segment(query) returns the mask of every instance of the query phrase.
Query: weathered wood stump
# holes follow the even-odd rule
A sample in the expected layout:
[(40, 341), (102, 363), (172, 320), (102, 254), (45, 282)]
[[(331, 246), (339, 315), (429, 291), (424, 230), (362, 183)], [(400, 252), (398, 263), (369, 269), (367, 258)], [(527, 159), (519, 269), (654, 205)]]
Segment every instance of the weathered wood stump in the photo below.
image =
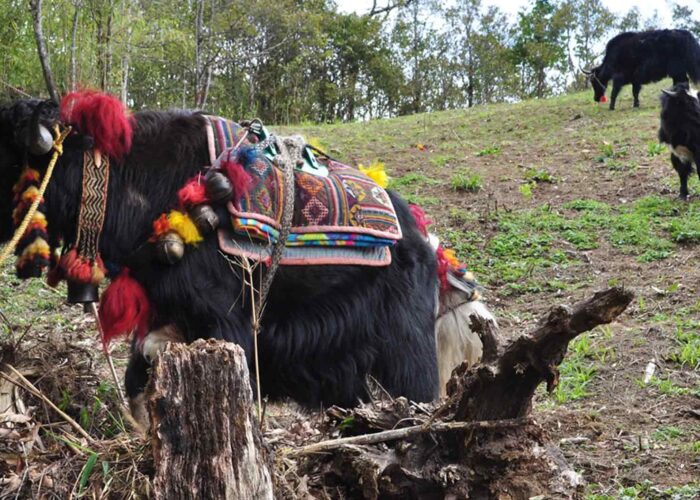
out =
[(155, 472), (153, 483), (155, 498), (164, 500), (183, 499), (273, 499), (273, 488), (268, 454), (265, 450), (254, 413), (253, 400), (246, 360), (243, 350), (237, 345), (223, 342), (199, 340), (189, 345), (172, 344), (158, 357), (153, 368), (148, 394), (148, 404), (151, 421)]
[(549, 442), (545, 431), (529, 416), (535, 391), (540, 383), (546, 382), (548, 391), (554, 390), (558, 381), (558, 366), (564, 358), (569, 342), (581, 333), (614, 320), (632, 300), (634, 294), (621, 288), (611, 288), (572, 308), (563, 306), (553, 308), (531, 333), (519, 336), (505, 345), (498, 342), (493, 332), (473, 321), (472, 328), (481, 334), (484, 341), (484, 362), (471, 368), (463, 364), (455, 370), (448, 386), (448, 400), (428, 415), (414, 410), (397, 400), (377, 403), (346, 411), (332, 409), (328, 416), (344, 423), (354, 422), (366, 432), (389, 421), (387, 431), (318, 443), (293, 451), (292, 456), (305, 457), (299, 471), (313, 477), (319, 490), (341, 488), (349, 497), (376, 498), (456, 498), (514, 500), (543, 495), (547, 498), (579, 498), (582, 492), (581, 480), (569, 466), (558, 448)]

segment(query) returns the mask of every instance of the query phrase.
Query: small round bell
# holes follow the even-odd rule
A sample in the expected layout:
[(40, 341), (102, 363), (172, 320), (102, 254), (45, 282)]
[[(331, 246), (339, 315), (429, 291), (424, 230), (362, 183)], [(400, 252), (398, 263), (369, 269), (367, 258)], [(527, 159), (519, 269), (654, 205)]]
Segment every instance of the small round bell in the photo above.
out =
[(168, 232), (157, 240), (155, 244), (157, 258), (163, 262), (171, 265), (176, 263), (181, 260), (184, 255), (185, 248), (185, 244), (181, 237), (176, 232)]
[(197, 205), (190, 210), (190, 216), (201, 233), (206, 234), (215, 230), (219, 224), (219, 217), (210, 205)]
[(214, 203), (224, 203), (230, 200), (233, 195), (233, 188), (228, 178), (221, 172), (214, 170), (210, 170), (205, 177), (205, 188), (207, 197)]
[(86, 304), (99, 301), (98, 287), (91, 283), (82, 283), (68, 279), (67, 288), (68, 302), (72, 304), (77, 304), (79, 303)]

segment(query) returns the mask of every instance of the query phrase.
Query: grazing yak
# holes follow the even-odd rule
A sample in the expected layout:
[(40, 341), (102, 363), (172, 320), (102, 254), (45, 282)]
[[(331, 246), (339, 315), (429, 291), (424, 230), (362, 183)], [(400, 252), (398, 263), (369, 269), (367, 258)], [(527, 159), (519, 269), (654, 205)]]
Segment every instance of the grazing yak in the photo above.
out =
[[(187, 250), (176, 265), (154, 258), (154, 228), (181, 199), (183, 187), (212, 165), (212, 138), (205, 114), (189, 111), (140, 111), (127, 119), (121, 103), (96, 93), (65, 99), (60, 108), (50, 101), (24, 100), (0, 111), (0, 214), (7, 219), (11, 188), (20, 175), (19, 165), (27, 164), (43, 174), (51, 156), (45, 142), (57, 133), (57, 124), (72, 125), (44, 197), (43, 207), (52, 246), (61, 238), (64, 250), (58, 268), (74, 265), (71, 248), (79, 237), (76, 221), (84, 216), (80, 201), (86, 197), (83, 172), (90, 150), (109, 159), (109, 177), (98, 254), (87, 274), (88, 281), (102, 270), (115, 277), (102, 298), (106, 300), (112, 286), (120, 289), (127, 305), (112, 315), (111, 321), (130, 328), (136, 332), (126, 376), (126, 389), (134, 410), (142, 410), (142, 393), (147, 382), (151, 356), (169, 339), (190, 342), (199, 338), (225, 339), (244, 347), (249, 364), (253, 364), (253, 344), (250, 301), (242, 299), (246, 287), (243, 274), (222, 252), (215, 232), (205, 235), (193, 250)], [(452, 271), (428, 243), (425, 218), (394, 193), (387, 191), (402, 236), (387, 250), (389, 265), (280, 265), (269, 290), (259, 338), (260, 387), (271, 398), (289, 397), (310, 408), (331, 404), (352, 405), (368, 396), (367, 377), (374, 377), (391, 395), (402, 395), (416, 401), (429, 401), (437, 397), (439, 380), (435, 329), (439, 297), (438, 275)], [(214, 207), (222, 226), (232, 221), (226, 207)], [(469, 300), (455, 301), (452, 293), (453, 303), (443, 306), (443, 312), (464, 306)], [(493, 320), (486, 308), (478, 306), (472, 310)], [(3, 219), (2, 241), (8, 240), (10, 230)], [(474, 335), (461, 324), (454, 335)], [(473, 298), (465, 279), (462, 297)], [(243, 184), (231, 178), (234, 190)], [(453, 365), (439, 370), (448, 375)], [(102, 303), (100, 312), (111, 309)]]
[(689, 194), (688, 189), (688, 178), (692, 172), (692, 168), (694, 163), (700, 177), (700, 103), (697, 90), (693, 89), (686, 83), (680, 83), (673, 86), (671, 90), (663, 90), (661, 96), (661, 112), (660, 127), (658, 133), (659, 142), (667, 144), (671, 152), (671, 161), (680, 178), (680, 199), (687, 200)]
[(612, 79), (612, 87), (609, 109), (614, 110), (617, 97), (623, 85), (632, 84), (634, 107), (639, 107), (639, 93), (643, 84), (659, 81), (667, 77), (673, 78), (673, 83), (687, 82), (689, 78), (694, 82), (700, 81), (700, 47), (693, 34), (685, 30), (651, 30), (642, 32), (624, 32), (611, 39), (607, 44), (604, 58), (602, 64), (584, 73), (588, 76), (594, 91), (594, 102), (600, 102), (605, 93), (608, 84)]

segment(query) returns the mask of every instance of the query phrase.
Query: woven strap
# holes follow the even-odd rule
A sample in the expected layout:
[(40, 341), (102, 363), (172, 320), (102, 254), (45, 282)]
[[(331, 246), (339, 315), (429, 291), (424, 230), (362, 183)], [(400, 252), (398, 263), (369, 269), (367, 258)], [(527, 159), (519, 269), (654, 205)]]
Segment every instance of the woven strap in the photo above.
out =
[(284, 141), (276, 140), (276, 136), (270, 136), (270, 141), (275, 143), (278, 149), (279, 153), (274, 160), (283, 171), (284, 177), (284, 199), (279, 236), (272, 249), (271, 262), (263, 279), (260, 291), (260, 298), (258, 305), (262, 311), (269, 290), (284, 253), (285, 244), (291, 230), (294, 212), (295, 190), (295, 179), (294, 172), (296, 164), (298, 160), (293, 157)]
[(93, 261), (98, 253), (100, 235), (103, 227), (105, 216), (108, 190), (109, 174), (109, 157), (103, 157), (98, 150), (89, 150), (84, 153), (81, 203), (78, 222), (78, 232), (76, 238), (75, 246), (79, 255)]

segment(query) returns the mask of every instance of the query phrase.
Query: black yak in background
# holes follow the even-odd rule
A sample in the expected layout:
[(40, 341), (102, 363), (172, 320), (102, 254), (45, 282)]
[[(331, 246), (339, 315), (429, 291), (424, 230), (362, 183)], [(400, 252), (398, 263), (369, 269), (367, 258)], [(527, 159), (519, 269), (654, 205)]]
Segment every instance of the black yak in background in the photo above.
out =
[(680, 178), (680, 192), (679, 197), (683, 200), (687, 200), (689, 194), (688, 189), (688, 179), (694, 163), (700, 177), (700, 114), (700, 103), (697, 90), (692, 89), (687, 83), (681, 83), (673, 86), (671, 90), (663, 90), (661, 97), (661, 120), (658, 134), (659, 142), (667, 144), (671, 152), (671, 161)]
[(610, 99), (610, 110), (614, 110), (617, 97), (623, 85), (632, 84), (634, 107), (639, 107), (639, 93), (643, 84), (659, 81), (667, 77), (672, 78), (674, 84), (691, 80), (695, 82), (700, 81), (700, 47), (693, 34), (685, 30), (651, 30), (642, 32), (624, 32), (611, 39), (607, 44), (603, 63), (589, 71), (584, 71), (588, 76), (594, 91), (594, 102), (600, 102), (605, 93), (608, 84), (612, 79), (612, 89)]
[[(430, 401), (438, 395), (435, 322), (438, 284), (435, 253), (418, 227), (407, 203), (393, 193), (389, 193), (404, 236), (391, 250), (392, 263), (385, 267), (337, 266), (283, 266), (278, 270), (269, 294), (259, 339), (260, 383), (264, 393), (274, 398), (289, 397), (309, 407), (334, 404), (351, 405), (367, 397), (367, 375), (371, 375), (392, 395), (402, 395), (416, 401)], [(178, 191), (188, 179), (210, 164), (203, 114), (188, 111), (142, 112), (132, 115), (133, 140), (124, 157), (112, 159), (106, 215), (99, 248), (103, 261), (129, 268), (131, 275), (144, 287), (152, 306), (150, 331), (165, 338), (181, 335), (187, 343), (199, 338), (223, 339), (241, 345), (252, 364), (251, 305), (238, 300), (244, 287), (241, 273), (233, 271), (228, 261), (221, 256), (215, 235), (210, 235), (175, 266), (144, 257), (143, 249), (152, 233), (152, 222), (176, 203)], [(9, 238), (8, 217), (12, 186), (25, 159), (36, 169), (45, 169), (49, 155), (32, 155), (28, 138), (37, 137), (40, 126), (49, 129), (60, 120), (58, 107), (52, 102), (23, 100), (0, 112), (0, 212), (3, 216), (2, 242)], [(67, 139), (45, 196), (46, 216), (51, 237), (62, 236), (64, 244), (75, 241), (81, 191), (83, 152), (93, 146), (93, 138), (76, 130)], [(150, 365), (141, 345), (134, 343), (126, 377), (126, 389), (131, 401), (138, 400), (147, 382)]]

